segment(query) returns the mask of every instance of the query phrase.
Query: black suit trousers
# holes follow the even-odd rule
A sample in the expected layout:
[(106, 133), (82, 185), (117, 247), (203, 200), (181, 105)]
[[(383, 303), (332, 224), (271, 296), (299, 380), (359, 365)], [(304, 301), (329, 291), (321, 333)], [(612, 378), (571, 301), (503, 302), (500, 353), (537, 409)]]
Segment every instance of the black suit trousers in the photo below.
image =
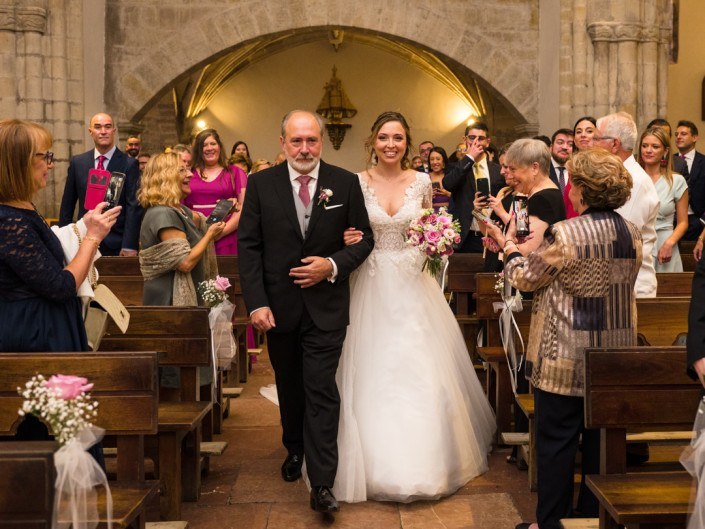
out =
[(574, 485), (573, 475), (580, 434), (583, 434), (582, 455), (582, 478), (577, 508), (583, 516), (598, 517), (598, 503), (596, 498), (587, 488), (585, 481), (585, 474), (599, 474), (599, 430), (584, 429), (584, 398), (566, 396), (534, 389), (536, 438), (538, 499), (536, 513), (538, 525), (542, 529), (561, 529), (560, 519), (571, 517)]
[(311, 486), (333, 486), (338, 464), (337, 440), (340, 405), (340, 400), (335, 377), (347, 328), (331, 331), (323, 331), (315, 325), (305, 308), (299, 327), (291, 332), (267, 332), (267, 339), (269, 355), (275, 372), (275, 379), (280, 405), (280, 414), (283, 430), (283, 443), (290, 454), (304, 455)]

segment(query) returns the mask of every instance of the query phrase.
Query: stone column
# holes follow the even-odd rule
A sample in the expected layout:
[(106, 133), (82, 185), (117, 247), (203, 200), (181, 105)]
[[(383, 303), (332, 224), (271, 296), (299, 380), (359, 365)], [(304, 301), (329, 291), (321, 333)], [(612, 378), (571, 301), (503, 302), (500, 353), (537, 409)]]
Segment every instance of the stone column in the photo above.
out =
[(7, 118), (17, 116), (17, 65), (16, 61), (17, 47), (16, 21), (14, 4), (16, 0), (0, 0), (0, 117)]
[(594, 102), (590, 111), (586, 110), (585, 114), (594, 114), (595, 118), (610, 112), (610, 93), (609, 89), (610, 81), (610, 43), (612, 39), (612, 29), (608, 26), (597, 24), (591, 24), (588, 28), (588, 32), (590, 36), (594, 50), (594, 59), (592, 79), (592, 89)]
[(22, 5), (17, 7), (15, 11), (18, 31), (22, 32), (22, 42), (23, 46), (22, 53), (24, 57), (24, 74), (19, 85), (20, 100), (23, 105), (24, 117), (31, 120), (43, 122), (45, 118), (43, 96), (42, 47), (42, 37), (46, 31), (47, 23), (46, 1), (42, 0), (34, 0), (30, 2), (22, 2)]

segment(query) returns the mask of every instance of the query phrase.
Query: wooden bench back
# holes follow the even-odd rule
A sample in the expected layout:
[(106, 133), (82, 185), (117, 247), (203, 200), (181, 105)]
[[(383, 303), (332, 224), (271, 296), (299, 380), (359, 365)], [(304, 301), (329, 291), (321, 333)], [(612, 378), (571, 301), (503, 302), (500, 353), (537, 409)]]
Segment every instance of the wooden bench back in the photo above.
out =
[(474, 305), (473, 300), (474, 295), (477, 290), (476, 275), (484, 270), (484, 259), (482, 254), (461, 253), (455, 253), (449, 257), (449, 262), (446, 289), (454, 294), (456, 299), (456, 314), (461, 315), (469, 315)]
[(55, 452), (58, 448), (58, 443), (51, 441), (15, 441), (0, 443), (0, 526), (4, 529), (51, 529), (54, 497), (54, 484), (56, 473), (53, 460)]
[(117, 478), (123, 480), (144, 480), (144, 435), (157, 433), (158, 417), (157, 352), (87, 352), (45, 353), (36, 352), (32, 353), (0, 353), (0, 435), (13, 435), (21, 420), (17, 413), (23, 400), (17, 393), (17, 388), (39, 372), (47, 377), (54, 374), (71, 374), (85, 377), (94, 385), (91, 395), (99, 404), (98, 417), (93, 424), (105, 430), (105, 434), (117, 436), (118, 445)]
[(693, 253), (693, 249), (695, 245), (696, 241), (686, 241), (682, 240), (678, 243), (684, 272), (694, 272), (697, 263), (694, 258)]
[(691, 297), (693, 272), (675, 272), (673, 273), (657, 273), (657, 297)]
[(691, 430), (703, 387), (686, 374), (687, 361), (685, 347), (629, 347), (623, 348), (587, 349), (585, 353), (585, 427), (603, 429), (603, 448), (602, 452), (604, 473), (621, 473), (626, 471), (626, 433), (628, 429), (657, 430)]

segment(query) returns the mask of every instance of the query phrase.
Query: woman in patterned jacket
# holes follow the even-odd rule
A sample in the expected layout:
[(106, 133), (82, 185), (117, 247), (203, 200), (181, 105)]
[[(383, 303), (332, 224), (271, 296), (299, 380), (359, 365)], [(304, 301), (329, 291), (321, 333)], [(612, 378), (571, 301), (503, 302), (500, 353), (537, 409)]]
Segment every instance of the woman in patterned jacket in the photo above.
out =
[(516, 529), (559, 529), (560, 519), (572, 516), (573, 472), (579, 437), (583, 433), (582, 477), (577, 509), (581, 515), (593, 517), (598, 515), (598, 502), (584, 484), (585, 473), (599, 473), (599, 430), (584, 430), (583, 400), (584, 394), (584, 348), (636, 345), (636, 304), (634, 285), (642, 258), (642, 240), (638, 229), (615, 212), (630, 196), (632, 180), (619, 158), (602, 149), (589, 149), (575, 154), (567, 164), (572, 184), (569, 197), (579, 216), (555, 224), (548, 229), (539, 248), (525, 257), (517, 249), (513, 219), (506, 236), (496, 227), (489, 232), (505, 252), (505, 275), (519, 291), (535, 291), (527, 354), (526, 375), (534, 387), (538, 484), (537, 524), (521, 523)]

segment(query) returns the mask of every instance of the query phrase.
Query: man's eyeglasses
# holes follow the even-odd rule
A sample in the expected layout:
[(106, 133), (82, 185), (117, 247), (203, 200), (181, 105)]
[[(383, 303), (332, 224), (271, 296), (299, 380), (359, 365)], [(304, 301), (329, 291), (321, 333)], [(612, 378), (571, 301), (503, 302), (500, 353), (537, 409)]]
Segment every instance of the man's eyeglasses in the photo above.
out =
[(54, 153), (50, 151), (47, 151), (43, 153), (35, 153), (35, 156), (42, 156), (48, 165), (54, 162)]
[(482, 136), (468, 135), (464, 137), (470, 141), (475, 141), (476, 139), (479, 141), (485, 141), (487, 138), (487, 136)]
[(615, 137), (605, 136), (599, 136), (595, 135), (593, 138), (593, 141), (607, 141), (616, 139)]

